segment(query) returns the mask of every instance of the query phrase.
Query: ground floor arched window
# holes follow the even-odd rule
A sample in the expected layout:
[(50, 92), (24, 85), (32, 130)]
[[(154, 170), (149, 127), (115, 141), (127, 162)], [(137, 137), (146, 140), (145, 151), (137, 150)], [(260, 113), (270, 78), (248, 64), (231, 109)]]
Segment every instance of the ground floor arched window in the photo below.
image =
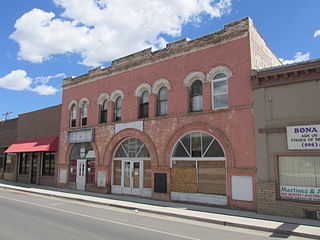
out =
[(195, 193), (223, 195), (226, 195), (226, 174), (225, 159), (226, 161), (225, 153), (220, 143), (210, 134), (203, 132), (190, 132), (179, 139), (174, 147), (171, 158), (171, 192), (188, 193)]
[(96, 159), (94, 150), (91, 144), (89, 143), (76, 143), (73, 147), (70, 156), (70, 169), (69, 182), (73, 182), (76, 183), (76, 188), (80, 190), (85, 190), (86, 186), (86, 184), (95, 184), (95, 159)]
[(128, 138), (119, 144), (116, 149), (113, 159), (113, 164), (112, 193), (123, 194), (147, 196), (150, 197), (151, 195), (151, 162), (149, 152), (148, 150), (142, 141), (136, 138)]

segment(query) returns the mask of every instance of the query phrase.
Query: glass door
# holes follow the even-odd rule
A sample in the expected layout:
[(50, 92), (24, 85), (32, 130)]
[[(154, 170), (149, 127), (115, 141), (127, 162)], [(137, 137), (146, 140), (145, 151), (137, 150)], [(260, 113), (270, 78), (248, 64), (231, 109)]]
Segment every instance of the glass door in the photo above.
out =
[(37, 165), (38, 161), (38, 152), (34, 152), (33, 154), (32, 152), (31, 170), (31, 182), (32, 184), (36, 184), (37, 180), (37, 175), (38, 163)]
[(127, 194), (140, 195), (140, 191), (142, 187), (142, 179), (143, 170), (142, 172), (143, 166), (142, 167), (143, 163), (142, 161), (128, 161), (124, 160), (123, 163), (123, 193)]

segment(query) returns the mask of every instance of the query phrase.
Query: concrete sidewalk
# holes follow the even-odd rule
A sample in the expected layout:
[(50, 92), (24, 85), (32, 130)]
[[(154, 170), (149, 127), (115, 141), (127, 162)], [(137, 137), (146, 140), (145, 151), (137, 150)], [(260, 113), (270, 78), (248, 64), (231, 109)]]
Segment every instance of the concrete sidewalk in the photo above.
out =
[(313, 220), (282, 217), (268, 215), (258, 214), (254, 212), (227, 209), (172, 202), (159, 201), (150, 199), (128, 196), (124, 196), (86, 192), (74, 190), (27, 184), (23, 184), (0, 180), (0, 188), (26, 192), (62, 198), (88, 202), (105, 205), (131, 209), (136, 209), (140, 211), (155, 213), (208, 222), (225, 225), (252, 229), (303, 237), (307, 238), (320, 239), (320, 221)]

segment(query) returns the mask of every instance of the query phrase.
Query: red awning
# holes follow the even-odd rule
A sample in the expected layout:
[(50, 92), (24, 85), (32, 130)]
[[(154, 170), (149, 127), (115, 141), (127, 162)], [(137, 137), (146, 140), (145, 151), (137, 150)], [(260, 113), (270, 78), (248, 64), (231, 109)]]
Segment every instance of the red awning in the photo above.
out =
[(36, 138), (30, 139), (18, 140), (8, 148), (5, 152), (6, 153), (27, 152), (31, 152), (52, 151), (57, 151), (58, 149), (58, 136), (51, 136), (53, 137)]

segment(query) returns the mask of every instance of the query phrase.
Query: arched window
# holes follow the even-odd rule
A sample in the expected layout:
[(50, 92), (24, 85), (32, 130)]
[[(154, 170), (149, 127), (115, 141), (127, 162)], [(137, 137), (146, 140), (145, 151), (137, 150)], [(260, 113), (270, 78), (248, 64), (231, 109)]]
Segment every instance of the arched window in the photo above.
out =
[(72, 127), (76, 127), (76, 117), (77, 109), (76, 104), (73, 104), (70, 111), (70, 122), (69, 126)]
[(115, 118), (114, 116), (115, 121), (121, 121), (122, 111), (121, 113), (122, 103), (122, 99), (120, 95), (119, 98), (118, 96), (115, 102)]
[(202, 82), (199, 80), (197, 80), (193, 82), (190, 88), (190, 111), (193, 112), (202, 111), (203, 107), (203, 97)]
[(106, 100), (104, 100), (100, 106), (100, 123), (106, 123), (107, 121), (107, 109), (108, 101)]
[(149, 95), (148, 91), (144, 91), (141, 96), (140, 101), (140, 109), (139, 118), (147, 118), (148, 116), (148, 111), (149, 99)]
[(158, 116), (162, 116), (167, 115), (168, 108), (167, 103), (168, 102), (167, 95), (167, 87), (163, 86), (164, 87), (161, 87), (158, 93), (157, 98), (157, 112)]
[(148, 187), (148, 196), (151, 196), (151, 162), (149, 152), (143, 142), (136, 138), (128, 138), (120, 144), (115, 152), (113, 160), (113, 182), (112, 191), (114, 192), (117, 187), (121, 186), (122, 190), (121, 192), (127, 194), (141, 195), (141, 191), (138, 189), (144, 189), (144, 192)]
[(82, 103), (81, 108), (81, 126), (86, 126), (87, 124), (88, 107), (88, 104), (86, 101)]
[(203, 132), (191, 132), (180, 138), (176, 144), (172, 153), (171, 159), (172, 189), (173, 192), (194, 193), (199, 193), (225, 195), (226, 193), (226, 172), (225, 163), (226, 157), (223, 149), (219, 142), (214, 137), (207, 133)]
[(224, 73), (219, 73), (215, 75), (212, 81), (212, 95), (213, 109), (217, 109), (226, 108), (228, 107), (228, 79), (226, 74)]
[(95, 158), (96, 158), (94, 149), (90, 143), (76, 143), (73, 147), (71, 152), (69, 161), (70, 167), (70, 174), (69, 176), (70, 182), (76, 182), (77, 170), (77, 161), (80, 160), (86, 160), (86, 168), (85, 166), (86, 175), (85, 173), (86, 179), (86, 183), (94, 184), (95, 182)]

